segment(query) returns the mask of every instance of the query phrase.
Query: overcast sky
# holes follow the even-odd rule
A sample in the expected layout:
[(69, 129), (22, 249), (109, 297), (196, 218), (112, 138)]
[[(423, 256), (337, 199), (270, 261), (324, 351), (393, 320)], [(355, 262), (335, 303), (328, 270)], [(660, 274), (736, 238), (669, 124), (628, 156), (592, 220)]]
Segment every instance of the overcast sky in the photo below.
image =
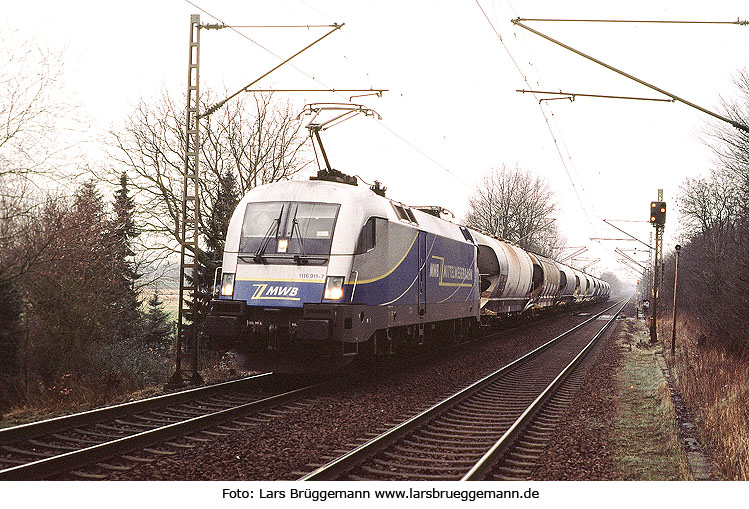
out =
[[(630, 1), (611, 8), (607, 2), (509, 1), (404, 1), (284, 0), (268, 1), (184, 0), (111, 2), (26, 0), (3, 6), (1, 26), (20, 29), (22, 36), (65, 50), (65, 88), (82, 106), (79, 117), (87, 119), (92, 137), (119, 125), (140, 100), (150, 100), (165, 89), (177, 95), (185, 91), (189, 14), (200, 14), (202, 23), (222, 21), (230, 25), (308, 25), (345, 23), (344, 27), (257, 85), (269, 88), (388, 88), (383, 98), (367, 97), (356, 100), (382, 114), (382, 121), (358, 117), (322, 134), (333, 167), (388, 186), (388, 196), (411, 205), (442, 205), (462, 218), (471, 192), (484, 173), (503, 164), (529, 169), (548, 180), (556, 193), (561, 213), (558, 222), (570, 246), (589, 246), (588, 258), (603, 258), (589, 270), (594, 273), (618, 268), (614, 247), (633, 249), (636, 242), (589, 241), (591, 237), (623, 237), (601, 219), (646, 221), (649, 203), (661, 187), (669, 206), (665, 245), (677, 243), (676, 195), (682, 179), (707, 174), (712, 164), (711, 152), (700, 140), (709, 117), (683, 104), (584, 98), (539, 102), (533, 95), (517, 93), (516, 89), (561, 90), (570, 92), (659, 98), (664, 97), (511, 24), (513, 17), (532, 18), (726, 21), (749, 18), (747, 2)], [(718, 109), (720, 98), (735, 95), (732, 78), (749, 56), (749, 27), (734, 25), (693, 25), (527, 22), (532, 27), (620, 69), (708, 109)], [(232, 30), (201, 32), (201, 88), (238, 90), (277, 64), (280, 59)], [(284, 59), (325, 33), (325, 28), (297, 29), (238, 29), (248, 37)], [(344, 102), (348, 97), (330, 94), (289, 94), (300, 112), (306, 102)], [(652, 228), (646, 223), (614, 223), (646, 240)]]

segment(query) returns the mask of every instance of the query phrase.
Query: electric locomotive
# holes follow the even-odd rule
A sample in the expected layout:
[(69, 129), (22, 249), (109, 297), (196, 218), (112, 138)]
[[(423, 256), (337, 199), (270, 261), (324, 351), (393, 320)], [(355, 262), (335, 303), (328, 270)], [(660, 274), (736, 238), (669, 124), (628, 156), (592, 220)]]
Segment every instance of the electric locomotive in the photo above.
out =
[(219, 298), (213, 301), (204, 327), (212, 347), (231, 347), (243, 368), (298, 373), (335, 371), (361, 354), (386, 354), (423, 343), (436, 335), (467, 334), (478, 326), (480, 317), (479, 280), (475, 262), (476, 244), (470, 230), (386, 198), (353, 181), (334, 177), (333, 181), (317, 178), (264, 185), (247, 192), (232, 217), (227, 231)]

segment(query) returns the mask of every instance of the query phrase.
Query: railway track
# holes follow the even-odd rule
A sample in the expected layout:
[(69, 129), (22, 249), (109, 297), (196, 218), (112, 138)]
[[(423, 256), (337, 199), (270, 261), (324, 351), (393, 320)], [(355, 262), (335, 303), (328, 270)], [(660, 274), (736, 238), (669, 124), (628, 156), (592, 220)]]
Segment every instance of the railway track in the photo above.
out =
[[(522, 357), (471, 385), (430, 408), (304, 476), (299, 480), (466, 480), (489, 479), (528, 479), (535, 460), (544, 448), (558, 420), (581, 378), (576, 372), (596, 343), (626, 304), (621, 302), (608, 308)], [(618, 307), (610, 316), (604, 314)]]
[[(250, 415), (287, 405), (313, 395), (327, 384), (322, 383), (274, 393), (267, 388), (273, 375), (267, 373), (243, 379), (199, 388), (0, 430), (0, 480), (28, 480), (62, 476), (85, 478), (106, 478), (105, 474), (90, 473), (87, 466), (94, 465), (105, 471), (119, 471), (128, 469), (127, 462), (134, 463), (154, 461), (154, 456), (172, 454), (170, 448), (190, 448), (191, 442), (205, 442), (238, 430), (232, 425), (250, 425), (244, 419), (254, 419)], [(104, 463), (114, 457), (119, 459), (113, 463)], [(189, 435), (201, 432), (203, 437)]]

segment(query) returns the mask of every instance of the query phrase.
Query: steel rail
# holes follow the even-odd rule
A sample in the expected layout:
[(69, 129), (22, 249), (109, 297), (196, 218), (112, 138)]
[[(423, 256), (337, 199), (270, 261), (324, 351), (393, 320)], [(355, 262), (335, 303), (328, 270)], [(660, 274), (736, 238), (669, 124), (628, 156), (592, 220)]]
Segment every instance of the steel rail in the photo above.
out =
[(20, 425), (8, 428), (0, 429), (0, 445), (5, 445), (11, 443), (54, 433), (67, 429), (96, 423), (188, 401), (211, 395), (224, 393), (228, 390), (240, 390), (240, 386), (257, 383), (273, 373), (264, 373), (240, 379), (148, 398), (83, 412)]
[(70, 471), (76, 468), (141, 449), (187, 433), (199, 431), (234, 419), (252, 412), (260, 411), (312, 393), (329, 384), (329, 381), (297, 389), (256, 401), (185, 420), (103, 443), (2, 470), (0, 470), (0, 480), (24, 480), (39, 479)]
[(573, 371), (583, 360), (600, 338), (617, 318), (629, 301), (628, 299), (603, 327), (559, 374), (510, 427), (471, 469), (463, 476), (462, 481), (481, 480), (489, 473), (499, 458), (501, 458), (538, 412)]
[(298, 479), (300, 481), (334, 480), (346, 473), (367, 459), (375, 455), (419, 427), (490, 384), (516, 367), (534, 358), (560, 340), (582, 327), (588, 324), (620, 303), (616, 303), (600, 312), (501, 368), (468, 386), (429, 408), (339, 457)]

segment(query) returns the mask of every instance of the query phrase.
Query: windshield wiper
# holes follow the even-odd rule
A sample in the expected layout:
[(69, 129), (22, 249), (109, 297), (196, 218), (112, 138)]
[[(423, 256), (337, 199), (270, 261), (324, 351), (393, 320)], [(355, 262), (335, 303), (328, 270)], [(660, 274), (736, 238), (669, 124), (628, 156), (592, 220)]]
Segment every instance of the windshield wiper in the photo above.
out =
[[(272, 233), (275, 227), (275, 236), (277, 236), (278, 231), (278, 227), (280, 224), (280, 214), (279, 217), (274, 219), (256, 251), (253, 259), (255, 263), (264, 263), (263, 255), (271, 238)], [(283, 212), (283, 208), (281, 212)]]
[(298, 222), (296, 218), (296, 212), (293, 219), (292, 228), (290, 239), (292, 238), (295, 230), (296, 230), (298, 234), (299, 250), (299, 254), (294, 255), (294, 261), (300, 265), (308, 263), (306, 256), (305, 258), (304, 246), (303, 241)]

